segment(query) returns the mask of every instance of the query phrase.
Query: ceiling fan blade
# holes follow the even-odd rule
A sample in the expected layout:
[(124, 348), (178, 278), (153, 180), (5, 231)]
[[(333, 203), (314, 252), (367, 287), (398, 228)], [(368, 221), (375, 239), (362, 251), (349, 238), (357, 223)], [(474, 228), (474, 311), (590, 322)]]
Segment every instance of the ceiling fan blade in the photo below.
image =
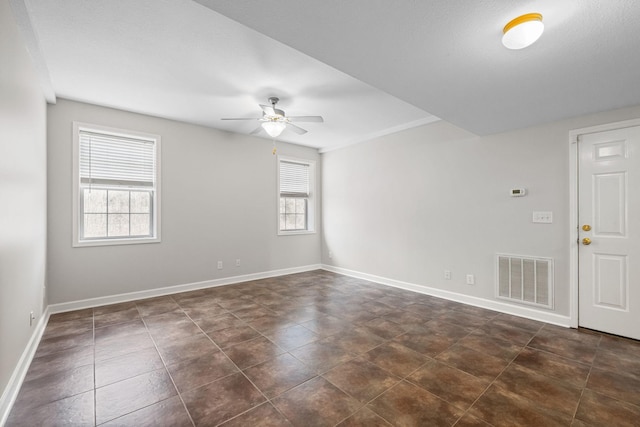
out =
[(272, 106), (270, 106), (260, 104), (259, 106), (260, 106), (266, 115), (273, 116), (278, 115)]
[(254, 135), (259, 133), (262, 129), (263, 130), (262, 126), (259, 126), (251, 132), (250, 131), (250, 135)]
[(262, 118), (222, 118), (219, 120), (259, 120)]
[(287, 129), (288, 129), (300, 135), (307, 133), (308, 132), (304, 129), (300, 127), (290, 123), (287, 123)]
[(294, 122), (316, 122), (320, 123), (324, 122), (323, 117), (321, 116), (290, 116), (288, 117), (287, 117), (289, 121)]

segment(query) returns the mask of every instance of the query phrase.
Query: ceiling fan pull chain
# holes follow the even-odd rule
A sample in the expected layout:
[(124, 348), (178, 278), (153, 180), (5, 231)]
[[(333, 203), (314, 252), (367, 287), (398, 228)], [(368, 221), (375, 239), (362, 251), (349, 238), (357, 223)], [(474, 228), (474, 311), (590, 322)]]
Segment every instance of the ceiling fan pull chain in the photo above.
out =
[(277, 139), (273, 138), (273, 145), (272, 154), (275, 155), (277, 150), (276, 147), (276, 140)]

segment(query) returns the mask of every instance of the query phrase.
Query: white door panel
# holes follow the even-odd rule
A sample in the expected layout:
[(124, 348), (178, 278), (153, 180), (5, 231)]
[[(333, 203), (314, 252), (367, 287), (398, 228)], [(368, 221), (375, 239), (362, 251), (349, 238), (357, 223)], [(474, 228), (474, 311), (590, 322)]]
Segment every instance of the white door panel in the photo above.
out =
[(634, 338), (640, 340), (640, 126), (583, 135), (579, 137), (579, 248), (579, 325), (585, 327)]

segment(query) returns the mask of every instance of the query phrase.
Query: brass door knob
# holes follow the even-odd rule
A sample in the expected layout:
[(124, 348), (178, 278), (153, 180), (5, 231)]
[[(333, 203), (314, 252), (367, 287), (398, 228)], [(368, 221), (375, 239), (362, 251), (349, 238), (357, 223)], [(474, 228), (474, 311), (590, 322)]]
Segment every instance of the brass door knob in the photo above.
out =
[(586, 237), (582, 239), (582, 244), (585, 245), (590, 245), (591, 243), (591, 239)]
[(591, 230), (591, 226), (587, 224), (586, 224), (582, 226), (582, 230), (587, 232)]

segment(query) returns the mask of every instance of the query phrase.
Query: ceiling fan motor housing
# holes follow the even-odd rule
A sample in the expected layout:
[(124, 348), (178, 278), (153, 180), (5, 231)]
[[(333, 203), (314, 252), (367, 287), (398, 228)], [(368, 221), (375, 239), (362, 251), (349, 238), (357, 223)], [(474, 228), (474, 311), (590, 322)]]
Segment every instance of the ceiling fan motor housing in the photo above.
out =
[(271, 104), (276, 115), (284, 117), (285, 116), (285, 112), (283, 110), (277, 109), (276, 110), (275, 105), (279, 102), (279, 98), (277, 97), (269, 97), (268, 100), (270, 104)]

